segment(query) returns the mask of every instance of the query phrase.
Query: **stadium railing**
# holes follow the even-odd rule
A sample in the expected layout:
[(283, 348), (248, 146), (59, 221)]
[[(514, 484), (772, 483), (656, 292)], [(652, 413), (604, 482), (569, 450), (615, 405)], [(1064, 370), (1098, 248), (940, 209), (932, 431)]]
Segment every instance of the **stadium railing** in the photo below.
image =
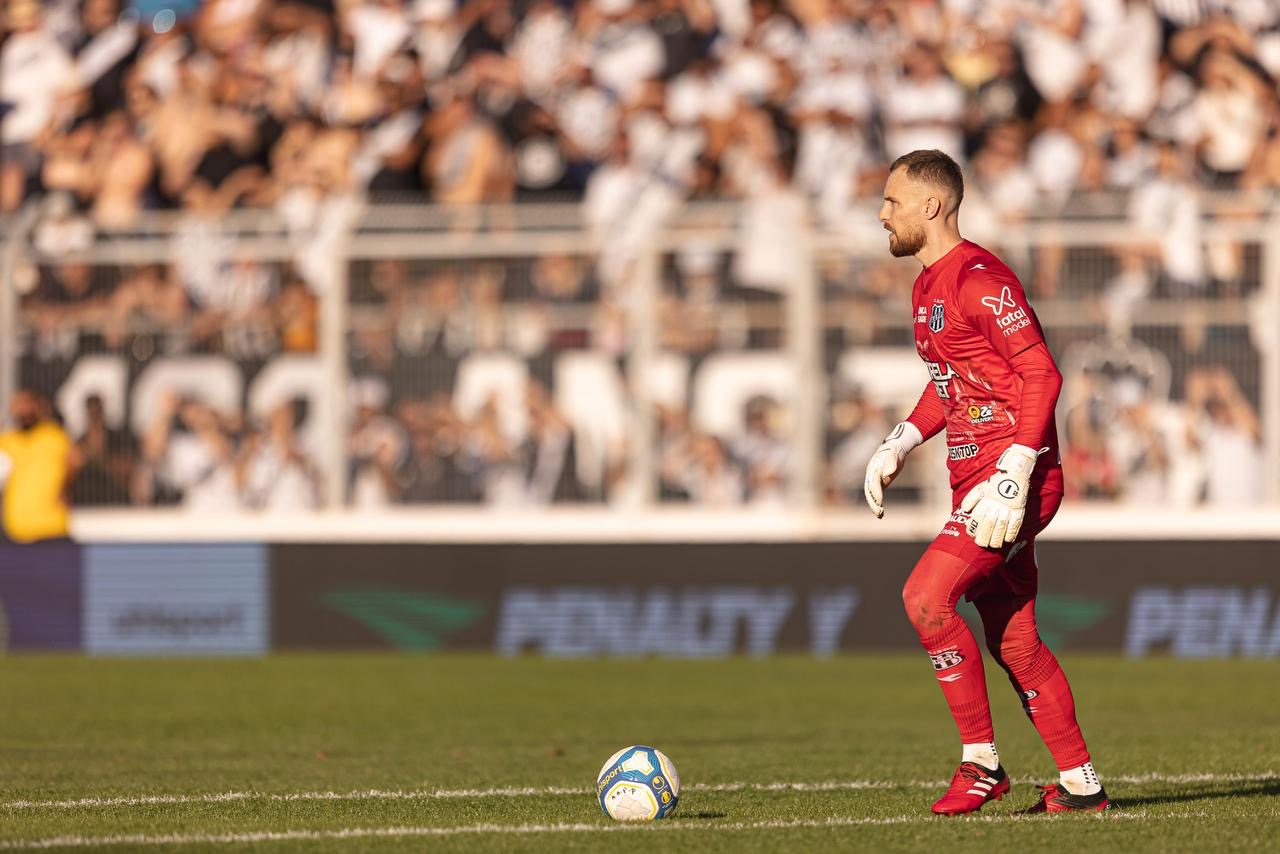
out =
[[(784, 199), (764, 203), (687, 205), (670, 214), (591, 221), (577, 204), (472, 208), (363, 205), (335, 199), (301, 219), (254, 212), (213, 220), (157, 215), (126, 231), (93, 233), (36, 206), (3, 224), (0, 396), (33, 385), (54, 400), (73, 438), (89, 440), (92, 396), (102, 401), (95, 469), (76, 484), (75, 533), (93, 538), (440, 539), (891, 539), (931, 537), (947, 507), (942, 442), (930, 443), (894, 487), (887, 519), (876, 523), (861, 505), (862, 465), (888, 428), (910, 408), (927, 379), (911, 346), (910, 288), (915, 262), (889, 258), (873, 206), (857, 209), (839, 229), (813, 226), (804, 210)], [(1142, 230), (1122, 210), (1018, 223), (975, 222), (971, 235), (1004, 256), (1024, 280), (1066, 378), (1058, 413), (1072, 503), (1049, 531), (1059, 537), (1273, 536), (1280, 532), (1280, 214), (1259, 208), (1244, 216), (1211, 204), (1190, 237)]]

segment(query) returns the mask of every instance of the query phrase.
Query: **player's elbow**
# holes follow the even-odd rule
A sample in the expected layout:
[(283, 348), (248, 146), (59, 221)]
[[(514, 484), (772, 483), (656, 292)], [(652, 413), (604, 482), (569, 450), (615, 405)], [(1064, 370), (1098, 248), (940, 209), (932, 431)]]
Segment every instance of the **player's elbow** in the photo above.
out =
[(1057, 398), (1063, 386), (1064, 382), (1063, 376), (1056, 366), (1050, 363), (1045, 373), (1045, 386), (1053, 398)]

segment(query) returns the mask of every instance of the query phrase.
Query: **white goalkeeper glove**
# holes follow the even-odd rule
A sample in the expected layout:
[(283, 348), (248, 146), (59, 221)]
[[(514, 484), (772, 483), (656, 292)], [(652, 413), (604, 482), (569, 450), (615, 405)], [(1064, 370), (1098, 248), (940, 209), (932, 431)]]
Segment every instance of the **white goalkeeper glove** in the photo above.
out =
[(1038, 453), (1029, 447), (1013, 443), (1001, 456), (996, 465), (996, 473), (970, 490), (961, 503), (960, 510), (971, 515), (966, 529), (979, 547), (999, 548), (1016, 539), (1022, 524), (1027, 500), (1030, 476), (1036, 465)]
[(904, 460), (908, 453), (923, 442), (923, 437), (918, 428), (909, 422), (902, 422), (897, 425), (876, 451), (868, 463), (864, 485), (864, 494), (868, 505), (877, 518), (882, 518), (884, 513), (883, 502), (883, 490), (890, 484), (900, 471)]

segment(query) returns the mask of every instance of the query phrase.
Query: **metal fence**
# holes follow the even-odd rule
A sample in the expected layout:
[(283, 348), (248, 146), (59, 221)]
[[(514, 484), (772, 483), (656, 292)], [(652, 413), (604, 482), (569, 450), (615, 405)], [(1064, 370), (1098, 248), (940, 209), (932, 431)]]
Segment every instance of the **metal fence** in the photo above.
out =
[[(911, 343), (910, 284), (919, 266), (889, 257), (871, 209), (839, 233), (816, 230), (785, 199), (741, 205), (693, 205), (662, 219), (604, 229), (582, 221), (578, 206), (455, 210), (328, 203), (302, 224), (260, 215), (213, 221), (161, 217), (126, 233), (92, 234), (38, 209), (5, 227), (0, 394), (34, 386), (52, 399), (89, 462), (71, 491), (80, 507), (177, 506), (212, 511), (458, 506), (760, 509), (811, 514), (858, 512), (864, 463), (889, 428), (912, 406), (927, 378)], [(1066, 379), (1058, 414), (1072, 500), (1144, 508), (1246, 507), (1280, 500), (1280, 215), (1258, 209), (1251, 216), (1205, 215), (1190, 238), (1144, 229), (1126, 214), (980, 228), (973, 236), (1007, 259), (1025, 283)], [(893, 488), (893, 506), (934, 508), (946, 500), (940, 444), (932, 442)]]

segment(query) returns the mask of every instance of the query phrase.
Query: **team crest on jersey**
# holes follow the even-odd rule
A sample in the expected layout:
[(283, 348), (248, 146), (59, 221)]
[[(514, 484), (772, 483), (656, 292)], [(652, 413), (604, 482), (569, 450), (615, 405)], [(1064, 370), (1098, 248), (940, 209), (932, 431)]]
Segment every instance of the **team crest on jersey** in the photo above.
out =
[(944, 327), (945, 322), (944, 313), (944, 304), (941, 302), (935, 302), (930, 309), (928, 324), (930, 330), (935, 333), (940, 332)]

